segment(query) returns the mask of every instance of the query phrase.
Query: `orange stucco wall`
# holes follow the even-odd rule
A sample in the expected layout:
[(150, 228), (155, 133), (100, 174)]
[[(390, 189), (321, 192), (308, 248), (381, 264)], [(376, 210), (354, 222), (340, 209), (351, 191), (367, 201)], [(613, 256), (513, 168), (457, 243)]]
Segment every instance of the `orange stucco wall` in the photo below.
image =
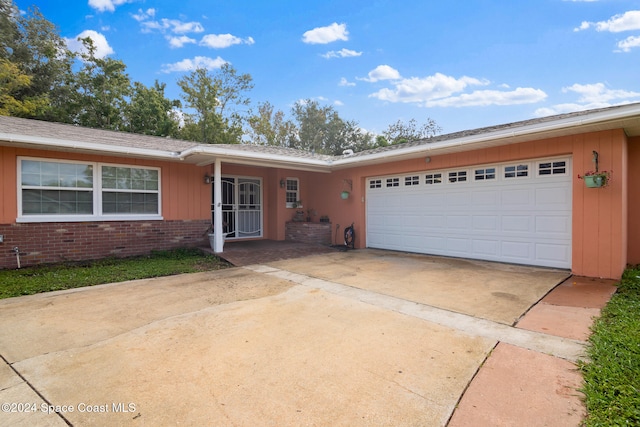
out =
[(628, 250), (628, 263), (634, 265), (640, 264), (640, 137), (634, 137), (629, 139), (628, 150), (628, 164), (629, 164), (627, 177), (628, 197)]
[(0, 224), (14, 223), (18, 214), (17, 201), (17, 157), (22, 156), (66, 160), (79, 160), (128, 165), (135, 165), (155, 167), (161, 167), (162, 203), (162, 214), (165, 220), (192, 220), (209, 218), (211, 198), (208, 186), (203, 185), (203, 178), (206, 169), (182, 163), (176, 163), (137, 159), (129, 159), (121, 157), (91, 156), (75, 153), (48, 152), (39, 150), (21, 149), (0, 146), (0, 199), (2, 203), (0, 207)]

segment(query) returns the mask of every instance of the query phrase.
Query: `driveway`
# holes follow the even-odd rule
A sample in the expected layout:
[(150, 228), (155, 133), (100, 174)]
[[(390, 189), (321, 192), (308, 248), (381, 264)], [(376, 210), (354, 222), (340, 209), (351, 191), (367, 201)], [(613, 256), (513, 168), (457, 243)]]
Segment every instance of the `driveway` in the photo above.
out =
[(231, 425), (235, 426), (362, 425), (400, 425), (439, 426), (447, 423), (466, 388), (497, 342), (572, 364), (584, 350), (582, 341), (514, 328), (513, 324), (536, 302), (570, 275), (565, 271), (413, 255), (371, 250), (326, 254), (220, 271), (136, 281), (0, 300), (0, 401), (4, 405), (0, 425)]

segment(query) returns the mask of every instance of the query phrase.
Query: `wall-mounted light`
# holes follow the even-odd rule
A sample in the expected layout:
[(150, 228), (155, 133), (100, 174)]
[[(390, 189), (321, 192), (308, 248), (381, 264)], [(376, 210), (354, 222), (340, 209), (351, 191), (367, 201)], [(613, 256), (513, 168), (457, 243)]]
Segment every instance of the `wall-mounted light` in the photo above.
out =
[(207, 174), (205, 174), (204, 179), (204, 184), (211, 184), (212, 182), (212, 177)]
[(431, 161), (431, 157), (428, 157), (428, 155), (425, 159), (425, 163), (430, 163)]
[(279, 181), (280, 188), (285, 188), (286, 184), (286, 182), (284, 178), (281, 178), (280, 183)]

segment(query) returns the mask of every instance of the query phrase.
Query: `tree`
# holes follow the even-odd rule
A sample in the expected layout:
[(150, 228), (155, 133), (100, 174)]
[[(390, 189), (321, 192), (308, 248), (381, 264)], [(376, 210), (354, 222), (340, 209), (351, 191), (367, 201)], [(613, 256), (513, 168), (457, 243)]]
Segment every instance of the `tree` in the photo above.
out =
[(295, 134), (297, 129), (294, 123), (289, 120), (285, 120), (285, 115), (281, 110), (274, 111), (274, 106), (267, 101), (258, 105), (258, 114), (250, 116), (247, 121), (248, 127), (245, 133), (248, 138), (248, 143), (259, 145), (287, 147)]
[(424, 139), (434, 136), (442, 130), (433, 119), (427, 118), (427, 122), (418, 127), (417, 120), (412, 119), (405, 123), (400, 120), (388, 126), (386, 130), (382, 133), (385, 139), (388, 144), (397, 144)]
[(178, 121), (174, 114), (173, 109), (181, 106), (179, 100), (170, 100), (165, 97), (164, 93), (166, 84), (160, 83), (156, 80), (153, 86), (149, 88), (139, 82), (135, 82), (133, 86), (133, 93), (126, 109), (126, 124), (129, 131), (135, 133), (159, 136), (176, 136), (178, 132)]
[(60, 36), (56, 26), (44, 18), (37, 8), (30, 7), (25, 15), (18, 13), (13, 3), (6, 0), (0, 0), (0, 22), (2, 29), (0, 33), (0, 57), (7, 59), (19, 67), (20, 73), (29, 77), (31, 83), (23, 86), (13, 95), (18, 102), (35, 102), (41, 106), (28, 114), (34, 117), (49, 120), (70, 121), (64, 109), (73, 90), (71, 83), (73, 79), (72, 66), (75, 57), (67, 48), (65, 42)]
[[(183, 138), (191, 139), (206, 143), (239, 143), (242, 136), (242, 127), (245, 114), (239, 108), (249, 105), (250, 100), (243, 93), (253, 88), (252, 77), (248, 74), (238, 75), (236, 70), (229, 64), (224, 64), (215, 75), (211, 74), (205, 69), (199, 68), (178, 80), (177, 84), (183, 90), (181, 97), (185, 103), (185, 107), (194, 112), (186, 114), (185, 125), (181, 132)], [(193, 127), (197, 127), (197, 132)]]
[(78, 124), (89, 127), (116, 130), (126, 130), (123, 113), (127, 107), (127, 98), (131, 93), (131, 85), (129, 77), (125, 72), (126, 66), (122, 61), (109, 58), (99, 58), (95, 56), (96, 48), (92, 40), (87, 37), (81, 40), (87, 50), (80, 55), (84, 65), (77, 74), (78, 93), (76, 98), (78, 111), (76, 119)]
[(17, 65), (6, 59), (0, 59), (0, 115), (10, 116), (29, 117), (36, 116), (38, 112), (46, 108), (49, 100), (45, 97), (36, 97), (32, 99), (27, 98), (17, 99), (15, 95), (31, 85), (31, 78), (27, 75), (23, 73)]

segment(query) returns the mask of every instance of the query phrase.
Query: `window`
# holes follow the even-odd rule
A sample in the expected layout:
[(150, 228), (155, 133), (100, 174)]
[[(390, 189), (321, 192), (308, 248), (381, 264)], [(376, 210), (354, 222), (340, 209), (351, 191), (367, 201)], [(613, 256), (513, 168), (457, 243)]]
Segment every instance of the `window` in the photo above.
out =
[(300, 200), (299, 195), (299, 178), (286, 178), (286, 208), (293, 208), (297, 207), (297, 202)]
[(25, 221), (72, 221), (110, 219), (160, 219), (160, 181), (158, 168), (118, 166), (95, 163), (19, 158), (19, 218)]
[(455, 172), (449, 172), (448, 175), (449, 182), (453, 183), (458, 182), (463, 182), (467, 181), (467, 172), (465, 171), (459, 171)]
[(425, 184), (438, 184), (442, 183), (442, 173), (435, 173), (433, 174), (427, 174), (425, 177)]
[(405, 186), (412, 186), (419, 185), (419, 176), (409, 176), (405, 177)]
[(386, 181), (386, 187), (398, 187), (399, 185), (399, 178), (387, 178)]
[(563, 174), (567, 174), (567, 168), (566, 161), (555, 161), (549, 162), (539, 163), (538, 168), (538, 175), (543, 176)]
[(475, 171), (475, 175), (474, 177), (476, 181), (483, 180), (491, 180), (495, 179), (495, 168), (488, 168), (484, 169), (476, 169)]
[(528, 177), (528, 164), (520, 164), (516, 165), (505, 166), (504, 173), (504, 178), (511, 178)]
[(382, 181), (379, 179), (375, 179), (377, 180), (370, 180), (370, 184), (369, 182), (370, 187), (368, 188), (373, 189), (381, 188), (382, 186)]

